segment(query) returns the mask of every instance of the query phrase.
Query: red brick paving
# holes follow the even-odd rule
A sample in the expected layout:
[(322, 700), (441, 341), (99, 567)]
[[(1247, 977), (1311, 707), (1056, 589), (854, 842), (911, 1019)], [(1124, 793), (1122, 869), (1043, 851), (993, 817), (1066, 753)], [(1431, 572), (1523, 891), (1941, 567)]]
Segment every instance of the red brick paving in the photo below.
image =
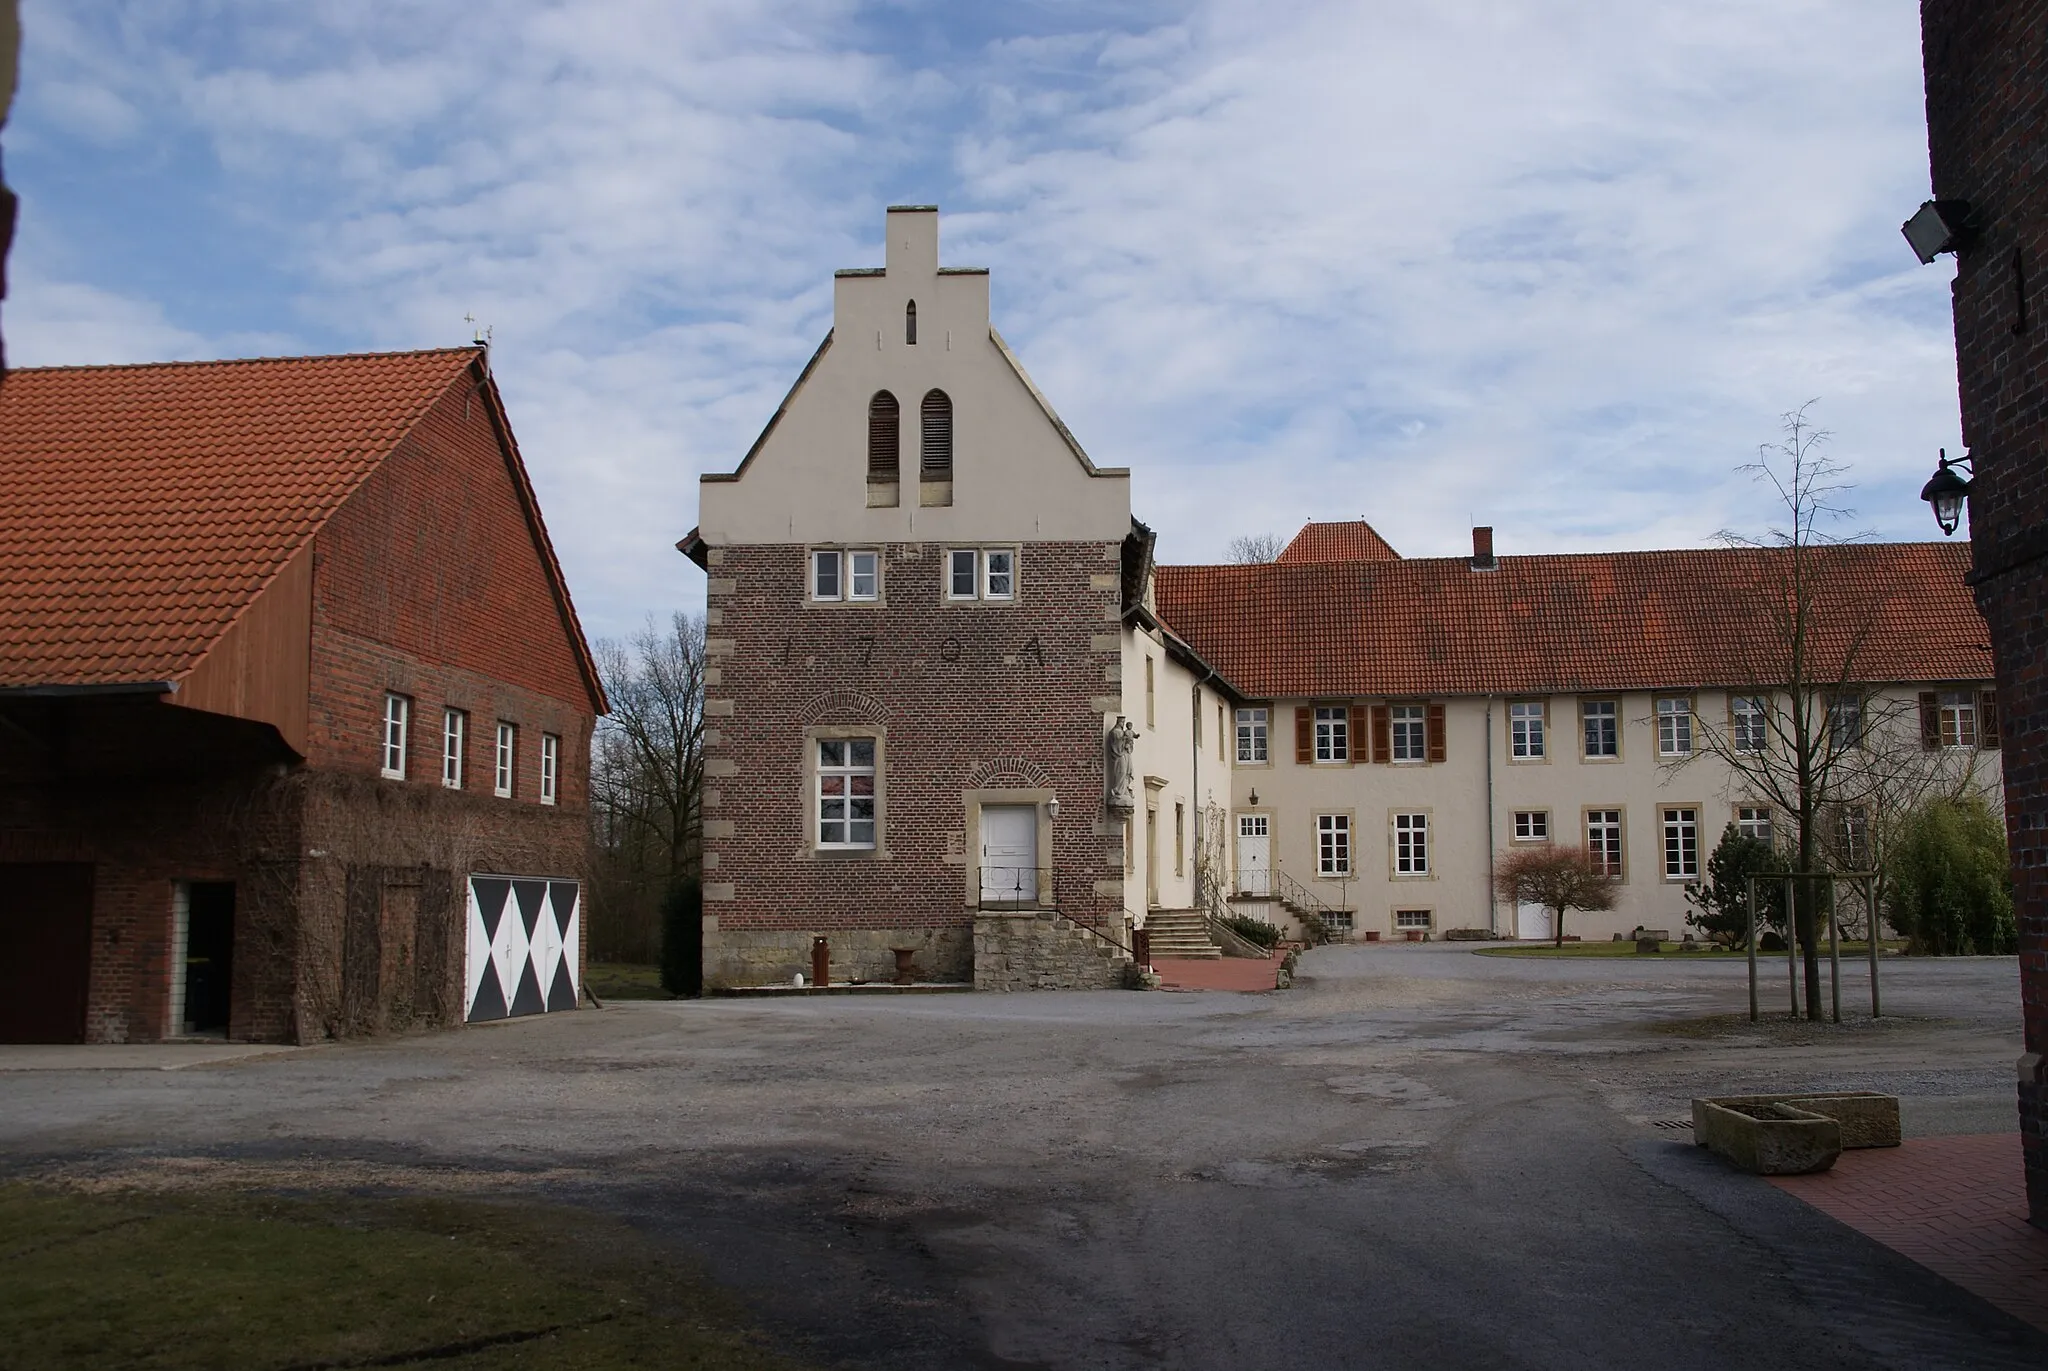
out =
[(1770, 1178), (1772, 1183), (2020, 1319), (2048, 1331), (2048, 1233), (2028, 1224), (2020, 1134), (2008, 1133), (1909, 1139), (1898, 1148), (1845, 1150), (1831, 1170), (1813, 1175)]
[(1261, 961), (1248, 958), (1192, 959), (1153, 958), (1152, 966), (1163, 982), (1161, 989), (1180, 990), (1213, 990), (1243, 992), (1273, 991), (1282, 955), (1277, 953)]

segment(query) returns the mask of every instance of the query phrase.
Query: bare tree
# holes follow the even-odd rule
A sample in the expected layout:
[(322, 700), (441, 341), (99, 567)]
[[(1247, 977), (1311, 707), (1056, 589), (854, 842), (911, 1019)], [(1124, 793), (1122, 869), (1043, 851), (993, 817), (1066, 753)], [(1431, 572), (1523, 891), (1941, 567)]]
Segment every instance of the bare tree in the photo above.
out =
[(1285, 546), (1285, 541), (1278, 535), (1269, 533), (1234, 536), (1228, 545), (1227, 556), (1231, 563), (1242, 565), (1262, 564), (1275, 561)]
[(1515, 904), (1540, 904), (1553, 910), (1555, 945), (1561, 947), (1564, 937), (1564, 917), (1567, 910), (1598, 911), (1611, 909), (1615, 903), (1617, 881), (1593, 855), (1574, 845), (1546, 845), (1513, 849), (1500, 856), (1495, 867), (1495, 890), (1501, 898)]

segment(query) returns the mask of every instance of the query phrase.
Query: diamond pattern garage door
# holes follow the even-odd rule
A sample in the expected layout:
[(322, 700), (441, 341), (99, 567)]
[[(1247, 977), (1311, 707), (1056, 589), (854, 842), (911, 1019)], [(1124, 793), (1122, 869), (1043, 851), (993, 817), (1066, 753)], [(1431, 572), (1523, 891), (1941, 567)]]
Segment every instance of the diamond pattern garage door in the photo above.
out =
[(579, 989), (579, 885), (576, 881), (525, 877), (473, 875), (468, 884), (465, 1021), (476, 1022), (575, 1008)]

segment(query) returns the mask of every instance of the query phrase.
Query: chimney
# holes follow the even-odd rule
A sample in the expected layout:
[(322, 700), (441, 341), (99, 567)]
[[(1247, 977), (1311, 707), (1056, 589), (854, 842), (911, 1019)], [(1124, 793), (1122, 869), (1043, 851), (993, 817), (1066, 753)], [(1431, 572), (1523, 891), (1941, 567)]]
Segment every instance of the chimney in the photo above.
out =
[(1473, 550), (1471, 565), (1474, 570), (1487, 571), (1498, 569), (1493, 547), (1493, 530), (1491, 526), (1479, 526), (1472, 529)]

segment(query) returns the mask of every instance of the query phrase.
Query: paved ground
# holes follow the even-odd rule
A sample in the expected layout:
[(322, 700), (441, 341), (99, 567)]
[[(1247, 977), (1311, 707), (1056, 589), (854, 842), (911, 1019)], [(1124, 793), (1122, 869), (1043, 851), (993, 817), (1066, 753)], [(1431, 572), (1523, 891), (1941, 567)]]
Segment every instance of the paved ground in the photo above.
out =
[(1161, 988), (1168, 990), (1212, 990), (1246, 992), (1264, 992), (1273, 990), (1283, 954), (1276, 953), (1267, 959), (1227, 957), (1207, 959), (1153, 958), (1151, 967), (1161, 977)]
[(2048, 1366), (2048, 1337), (1772, 1185), (1732, 1173), (1671, 1128), (1692, 1095), (1827, 1087), (1894, 1091), (1912, 1137), (2011, 1132), (2019, 998), (2012, 959), (1885, 964), (1888, 1021), (1822, 1029), (1745, 1023), (1741, 963), (1477, 958), (1456, 944), (1311, 952), (1294, 991), (1263, 995), (1097, 993), (647, 1003), (396, 1041), (343, 1045), (183, 1069), (0, 1073), (0, 1172), (156, 1184), (511, 1189), (620, 1211), (704, 1257), (798, 1349), (852, 1365), (899, 1368), (1764, 1367), (2030, 1367)]

